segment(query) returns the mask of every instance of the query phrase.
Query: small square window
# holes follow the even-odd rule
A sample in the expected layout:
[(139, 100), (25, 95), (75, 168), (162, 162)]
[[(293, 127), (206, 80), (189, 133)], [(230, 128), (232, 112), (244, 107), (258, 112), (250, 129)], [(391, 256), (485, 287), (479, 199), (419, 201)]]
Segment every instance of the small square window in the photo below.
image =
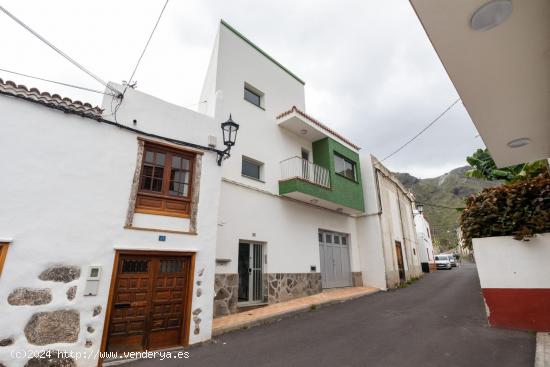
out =
[(262, 169), (263, 163), (254, 160), (243, 156), (242, 159), (242, 175), (246, 177), (251, 178), (258, 180), (261, 180)]
[(334, 237), (334, 243), (336, 244), (340, 244), (340, 236), (336, 235)]
[(261, 108), (263, 108), (263, 93), (251, 86), (246, 83), (245, 82), (244, 91), (244, 99), (249, 102)]

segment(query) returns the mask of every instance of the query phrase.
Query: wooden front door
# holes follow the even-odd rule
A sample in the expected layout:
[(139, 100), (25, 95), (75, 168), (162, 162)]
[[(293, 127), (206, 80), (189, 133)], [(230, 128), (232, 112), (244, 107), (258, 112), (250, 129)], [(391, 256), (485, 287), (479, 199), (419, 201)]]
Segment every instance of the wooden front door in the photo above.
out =
[(189, 316), (185, 314), (186, 305), (188, 300), (188, 292), (191, 263), (189, 256), (171, 256), (119, 255), (116, 278), (112, 298), (112, 303), (108, 333), (107, 350), (115, 352), (150, 350), (178, 346), (183, 344), (184, 329)]
[(404, 262), (401, 244), (400, 242), (396, 241), (395, 243), (397, 260), (399, 273), (400, 282), (405, 282), (406, 280)]

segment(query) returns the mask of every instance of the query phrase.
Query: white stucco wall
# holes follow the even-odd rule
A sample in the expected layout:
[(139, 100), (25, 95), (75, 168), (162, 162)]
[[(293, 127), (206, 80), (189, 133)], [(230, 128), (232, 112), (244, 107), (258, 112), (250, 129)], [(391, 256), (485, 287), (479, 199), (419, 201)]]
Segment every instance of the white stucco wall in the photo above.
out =
[(528, 241), (518, 241), (509, 236), (478, 238), (473, 238), (474, 255), (482, 288), (550, 288), (550, 267), (547, 262), (550, 257), (550, 233), (545, 233), (532, 238)]
[(414, 216), (414, 220), (417, 233), (418, 242), (419, 248), (419, 253), (421, 262), (435, 262), (434, 258), (433, 243), (431, 236), (431, 232), (429, 223), (422, 213), (420, 213), (416, 210), (413, 211)]
[(320, 258), (319, 251), (318, 230), (322, 229), (350, 234), (350, 243), (351, 271), (360, 271), (358, 255), (358, 245), (354, 218), (298, 202), (275, 196), (265, 192), (254, 191), (232, 183), (224, 182), (222, 186), (222, 195), (220, 205), (220, 225), (219, 229), (217, 257), (232, 260), (224, 265), (217, 265), (217, 273), (236, 273), (238, 269), (238, 244), (240, 240), (264, 243), (267, 256), (264, 272), (269, 273), (309, 273), (311, 265), (316, 266), (316, 272), (320, 272)]
[[(132, 249), (196, 251), (195, 278), (202, 268), (202, 297), (193, 296), (192, 309), (202, 308), (200, 335), (190, 334), (190, 344), (210, 339), (211, 330), (212, 304), (217, 217), (221, 170), (215, 163), (216, 155), (207, 151), (203, 156), (196, 236), (123, 229), (125, 222), (136, 161), (138, 144), (136, 134), (97, 122), (10, 97), (0, 96), (0, 164), (3, 175), (0, 193), (0, 233), (13, 239), (0, 280), (0, 337), (15, 337), (15, 344), (0, 349), (0, 361), (9, 361), (9, 366), (23, 366), (26, 360), (10, 360), (10, 352), (17, 350), (35, 350), (56, 349), (80, 352), (96, 352), (100, 346), (113, 264), (115, 249)], [(212, 119), (129, 89), (117, 116), (118, 121), (147, 131), (205, 145), (208, 134), (215, 134), (220, 127)], [(29, 345), (22, 330), (33, 313), (67, 308), (80, 311), (80, 331), (77, 343), (40, 346)], [(41, 306), (12, 306), (7, 303), (8, 294), (16, 287), (49, 288), (53, 289), (53, 303)], [(37, 276), (51, 264), (80, 265), (83, 273), (79, 279), (67, 284), (40, 281)], [(86, 271), (91, 264), (103, 267), (97, 296), (83, 296)], [(64, 292), (72, 285), (78, 285), (77, 297), (69, 302)], [(100, 304), (104, 310), (98, 317), (92, 318), (92, 308)], [(80, 360), (78, 366), (93, 366), (95, 361)], [(93, 340), (92, 348), (84, 348), (85, 339)], [(158, 242), (159, 233), (166, 235), (166, 242)], [(157, 224), (141, 218), (143, 226)], [(86, 330), (88, 324), (96, 330), (89, 335)]]
[[(202, 112), (213, 113), (217, 120), (226, 120), (230, 113), (234, 120), (240, 124), (236, 145), (231, 151), (232, 159), (224, 163), (223, 176), (228, 182), (223, 182), (220, 206), (218, 246), (216, 258), (232, 260), (228, 263), (217, 265), (217, 273), (237, 273), (239, 240), (247, 240), (263, 243), (267, 259), (264, 269), (265, 273), (309, 273), (312, 265), (320, 272), (318, 230), (323, 229), (349, 234), (351, 271), (360, 271), (354, 219), (349, 216), (314, 207), (308, 203), (296, 202), (278, 196), (278, 183), (281, 177), (280, 162), (288, 158), (301, 155), (301, 148), (308, 150), (312, 159), (312, 143), (298, 135), (278, 126), (276, 116), (294, 107), (305, 110), (304, 85), (221, 23), (200, 99), (209, 99), (201, 105)], [(263, 163), (261, 182), (240, 175), (243, 155)], [(264, 93), (262, 109), (244, 100), (243, 96), (245, 82)]]
[[(421, 274), (420, 260), (415, 228), (412, 213), (412, 200), (399, 184), (375, 169), (383, 170), (386, 175), (390, 175), (389, 171), (376, 160), (372, 155), (364, 154), (361, 158), (362, 175), (364, 195), (366, 199), (366, 214), (360, 217), (357, 224), (360, 241), (365, 248), (366, 254), (363, 258), (367, 284), (381, 284), (383, 276), (385, 286), (380, 288), (393, 287), (399, 280), (397, 258), (395, 247), (395, 241), (399, 241), (402, 246), (404, 265), (407, 279)], [(374, 258), (368, 259), (371, 254)]]
[(371, 154), (362, 154), (360, 158), (363, 187), (363, 193), (365, 201), (365, 214), (356, 219), (358, 240), (360, 244), (359, 249), (360, 255), (361, 267), (363, 274), (363, 281), (365, 285), (376, 287), (382, 289), (387, 289), (385, 258), (382, 236), (381, 215), (381, 206), (379, 200), (375, 170), (371, 158)]

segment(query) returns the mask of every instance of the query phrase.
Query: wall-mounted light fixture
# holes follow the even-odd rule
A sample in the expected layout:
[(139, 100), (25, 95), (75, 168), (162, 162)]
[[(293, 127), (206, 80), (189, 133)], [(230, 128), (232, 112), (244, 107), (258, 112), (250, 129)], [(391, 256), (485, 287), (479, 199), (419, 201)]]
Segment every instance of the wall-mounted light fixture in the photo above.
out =
[(221, 123), (222, 134), (223, 138), (223, 142), (226, 147), (225, 151), (218, 151), (218, 165), (221, 166), (222, 160), (230, 157), (230, 153), (231, 147), (235, 145), (237, 134), (239, 128), (239, 124), (238, 124), (232, 120), (231, 113), (229, 119), (225, 122)]
[(424, 209), (424, 208), (423, 204), (420, 204), (420, 203), (416, 205), (416, 207), (419, 213), (422, 214)]

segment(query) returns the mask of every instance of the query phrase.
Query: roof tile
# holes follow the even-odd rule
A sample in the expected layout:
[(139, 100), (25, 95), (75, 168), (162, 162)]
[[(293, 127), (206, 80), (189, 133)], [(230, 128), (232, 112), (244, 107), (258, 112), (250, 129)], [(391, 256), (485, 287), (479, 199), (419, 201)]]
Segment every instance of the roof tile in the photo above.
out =
[(360, 150), (361, 148), (354, 144), (344, 137), (338, 133), (322, 123), (304, 112), (300, 110), (294, 105), (290, 110), (284, 112), (277, 116), (276, 119), (280, 119), (294, 112), (298, 114), (312, 122), (326, 131), (337, 137), (354, 148)]
[(9, 95), (27, 100), (33, 102), (42, 104), (49, 107), (59, 109), (63, 111), (77, 114), (81, 116), (97, 120), (101, 119), (103, 110), (97, 106), (95, 107), (88, 103), (83, 103), (80, 101), (73, 101), (69, 98), (64, 98), (57, 94), (52, 95), (47, 92), (41, 92), (35, 87), (29, 89), (24, 85), (18, 85), (10, 80), (4, 82), (1, 78), (0, 80), (0, 94)]

